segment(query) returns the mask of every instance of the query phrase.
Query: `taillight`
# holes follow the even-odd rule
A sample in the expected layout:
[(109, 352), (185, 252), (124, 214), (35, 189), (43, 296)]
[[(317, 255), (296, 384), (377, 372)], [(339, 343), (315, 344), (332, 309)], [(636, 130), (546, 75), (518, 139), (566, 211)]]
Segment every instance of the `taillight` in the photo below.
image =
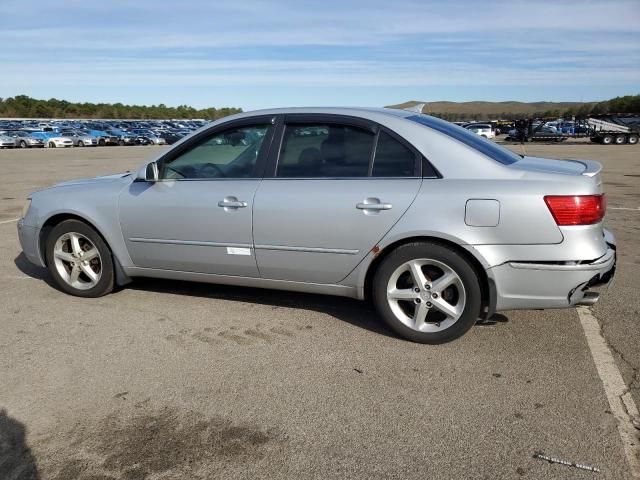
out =
[(603, 219), (606, 209), (606, 198), (604, 194), (599, 195), (554, 196), (545, 196), (544, 199), (558, 226), (587, 225), (598, 223)]

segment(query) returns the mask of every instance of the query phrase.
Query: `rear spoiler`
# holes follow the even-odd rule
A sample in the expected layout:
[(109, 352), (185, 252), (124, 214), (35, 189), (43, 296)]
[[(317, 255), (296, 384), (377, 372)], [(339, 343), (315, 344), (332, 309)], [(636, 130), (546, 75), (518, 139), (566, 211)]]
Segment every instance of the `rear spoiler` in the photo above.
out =
[(585, 176), (593, 177), (597, 175), (601, 172), (602, 168), (602, 164), (596, 161), (586, 160), (569, 160), (571, 161), (579, 163), (585, 166), (585, 171), (581, 174)]

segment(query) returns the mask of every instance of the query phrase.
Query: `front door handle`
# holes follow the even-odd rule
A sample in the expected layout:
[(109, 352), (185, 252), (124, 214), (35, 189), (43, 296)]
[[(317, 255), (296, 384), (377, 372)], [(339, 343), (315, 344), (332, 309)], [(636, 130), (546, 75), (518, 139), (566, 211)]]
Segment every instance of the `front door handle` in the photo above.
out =
[(218, 206), (227, 209), (231, 209), (244, 208), (248, 206), (247, 201), (240, 201), (234, 196), (229, 196), (218, 202)]

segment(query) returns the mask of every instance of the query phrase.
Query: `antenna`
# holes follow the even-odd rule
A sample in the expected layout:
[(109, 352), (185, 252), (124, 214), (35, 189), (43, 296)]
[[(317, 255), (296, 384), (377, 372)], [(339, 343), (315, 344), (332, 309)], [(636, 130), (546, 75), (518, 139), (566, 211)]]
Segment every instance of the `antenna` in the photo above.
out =
[(402, 110), (420, 113), (423, 113), (423, 111), (426, 105), (425, 103), (419, 103), (410, 107), (405, 108)]

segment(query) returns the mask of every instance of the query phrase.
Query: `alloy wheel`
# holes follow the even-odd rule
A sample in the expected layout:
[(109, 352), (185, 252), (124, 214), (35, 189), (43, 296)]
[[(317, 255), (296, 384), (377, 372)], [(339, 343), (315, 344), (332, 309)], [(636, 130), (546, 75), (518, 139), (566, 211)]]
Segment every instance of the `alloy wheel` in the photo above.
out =
[(457, 322), (464, 312), (466, 301), (466, 294), (464, 286), (460, 277), (452, 268), (437, 260), (423, 258), (411, 260), (400, 265), (390, 277), (387, 286), (387, 301), (391, 310), (398, 320), (411, 329), (420, 332), (437, 332), (447, 329)]
[(81, 290), (87, 290), (96, 286), (102, 275), (102, 260), (99, 252), (95, 245), (85, 236), (79, 233), (73, 232), (68, 232), (60, 236), (55, 243), (53, 251), (54, 260), (56, 269), (61, 278), (71, 287)]

